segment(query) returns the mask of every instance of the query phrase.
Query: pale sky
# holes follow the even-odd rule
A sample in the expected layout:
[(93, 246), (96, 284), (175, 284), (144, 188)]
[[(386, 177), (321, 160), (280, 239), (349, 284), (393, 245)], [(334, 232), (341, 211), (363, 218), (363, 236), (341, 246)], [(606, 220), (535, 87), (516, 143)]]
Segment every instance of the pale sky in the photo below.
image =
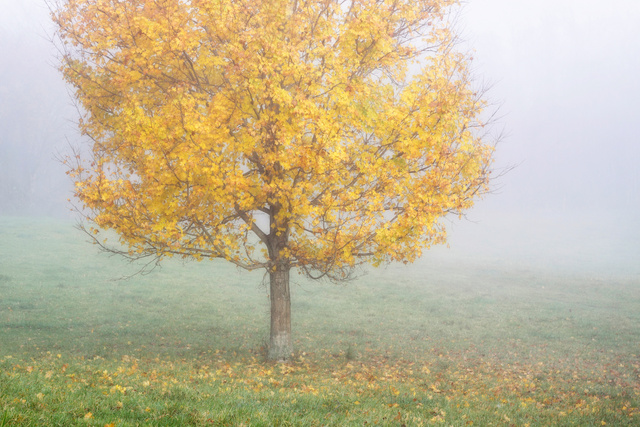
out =
[[(469, 44), (476, 49), (476, 68), (482, 76), (495, 83), (490, 97), (502, 102), (503, 122), (509, 136), (499, 148), (498, 157), (521, 165), (504, 179), (505, 191), (514, 198), (523, 199), (525, 193), (530, 193), (535, 201), (550, 209), (561, 199), (570, 206), (574, 204), (595, 206), (601, 198), (606, 209), (616, 207), (639, 211), (640, 189), (637, 160), (640, 156), (640, 137), (635, 127), (640, 117), (640, 0), (613, 0), (607, 1), (579, 0), (469, 0), (462, 19)], [(518, 200), (525, 206), (528, 200)]]
[[(460, 234), (475, 236), (489, 246), (502, 247), (486, 237), (507, 233), (520, 241), (539, 238), (541, 245), (557, 246), (570, 240), (575, 247), (606, 241), (593, 249), (592, 258), (604, 251), (623, 251), (630, 263), (640, 265), (640, 105), (640, 0), (467, 0), (458, 24), (468, 47), (475, 50), (474, 68), (478, 79), (493, 83), (488, 98), (501, 105), (498, 129), (504, 128), (507, 135), (496, 151), (496, 169), (517, 166), (496, 183), (496, 194), (488, 195), (468, 216), (478, 224), (453, 227), (455, 239)], [(0, 200), (0, 213), (59, 214), (65, 210), (69, 183), (53, 156), (76, 138), (69, 120), (74, 118), (75, 112), (54, 66), (53, 48), (46, 39), (48, 14), (43, 0), (0, 0), (0, 116), (0, 190), (13, 188), (16, 195), (31, 191), (40, 197), (29, 206), (13, 209), (14, 200), (10, 197)], [(549, 241), (539, 236), (560, 236)], [(531, 217), (543, 218), (537, 224)]]

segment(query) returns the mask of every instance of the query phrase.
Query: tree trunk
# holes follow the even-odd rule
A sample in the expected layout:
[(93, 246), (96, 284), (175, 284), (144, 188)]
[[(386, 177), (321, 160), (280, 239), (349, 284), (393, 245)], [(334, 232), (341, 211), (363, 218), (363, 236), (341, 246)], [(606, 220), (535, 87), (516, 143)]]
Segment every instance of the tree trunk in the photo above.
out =
[(270, 342), (268, 354), (268, 359), (276, 361), (286, 361), (290, 359), (293, 351), (291, 332), (291, 306), (289, 282), (289, 275), (290, 267), (285, 265), (277, 265), (275, 271), (270, 273), (271, 326), (270, 337)]

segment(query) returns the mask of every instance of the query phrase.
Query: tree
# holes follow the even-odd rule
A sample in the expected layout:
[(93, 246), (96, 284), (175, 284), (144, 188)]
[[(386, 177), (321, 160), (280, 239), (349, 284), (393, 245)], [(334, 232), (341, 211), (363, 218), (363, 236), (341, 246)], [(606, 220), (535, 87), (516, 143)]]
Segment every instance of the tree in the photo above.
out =
[(189, 259), (222, 258), (248, 270), (265, 269), (270, 278), (271, 324), (269, 359), (287, 360), (292, 352), (289, 275), (292, 268), (312, 278), (347, 279), (358, 265), (416, 260), (424, 247), (444, 242), (446, 233), (440, 221), (448, 213), (462, 214), (488, 187), (492, 149), (478, 131), (484, 102), (473, 89), (468, 70), (469, 57), (454, 48), (454, 36), (447, 19), (454, 0), (68, 0), (52, 9), (61, 46), (62, 72), (75, 91), (82, 113), (79, 128), (91, 141), (91, 159), (70, 162), (70, 172), (76, 183), (76, 191), (98, 240), (100, 230), (114, 229), (125, 249), (120, 252), (132, 258), (181, 256)]

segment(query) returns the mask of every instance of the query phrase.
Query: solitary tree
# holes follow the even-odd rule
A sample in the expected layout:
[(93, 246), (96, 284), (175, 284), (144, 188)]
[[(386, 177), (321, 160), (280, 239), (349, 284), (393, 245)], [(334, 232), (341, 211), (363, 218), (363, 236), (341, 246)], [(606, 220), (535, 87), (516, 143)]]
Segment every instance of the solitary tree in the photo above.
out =
[(269, 359), (287, 360), (292, 352), (289, 275), (294, 268), (312, 278), (347, 279), (357, 265), (416, 260), (423, 248), (445, 241), (441, 218), (450, 213), (461, 214), (487, 189), (492, 150), (478, 130), (483, 101), (473, 89), (468, 72), (469, 57), (455, 50), (448, 15), (456, 0), (63, 0), (52, 12), (60, 38), (62, 73), (74, 89), (81, 113), (79, 128), (92, 141), (90, 157), (71, 162), (69, 170), (76, 183), (76, 192), (97, 239), (101, 230), (115, 230), (123, 246), (122, 254), (134, 258), (179, 256), (192, 259), (222, 258), (248, 270), (265, 269), (270, 278), (271, 324)]

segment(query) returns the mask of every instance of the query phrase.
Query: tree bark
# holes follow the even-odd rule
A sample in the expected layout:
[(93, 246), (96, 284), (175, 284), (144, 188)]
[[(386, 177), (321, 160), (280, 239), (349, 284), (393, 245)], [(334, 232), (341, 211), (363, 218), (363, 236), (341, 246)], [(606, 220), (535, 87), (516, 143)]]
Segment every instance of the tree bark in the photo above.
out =
[(286, 265), (277, 265), (270, 275), (271, 324), (270, 343), (268, 353), (268, 359), (275, 361), (286, 361), (290, 359), (293, 351), (291, 332), (291, 306), (289, 282), (289, 277), (290, 267)]

